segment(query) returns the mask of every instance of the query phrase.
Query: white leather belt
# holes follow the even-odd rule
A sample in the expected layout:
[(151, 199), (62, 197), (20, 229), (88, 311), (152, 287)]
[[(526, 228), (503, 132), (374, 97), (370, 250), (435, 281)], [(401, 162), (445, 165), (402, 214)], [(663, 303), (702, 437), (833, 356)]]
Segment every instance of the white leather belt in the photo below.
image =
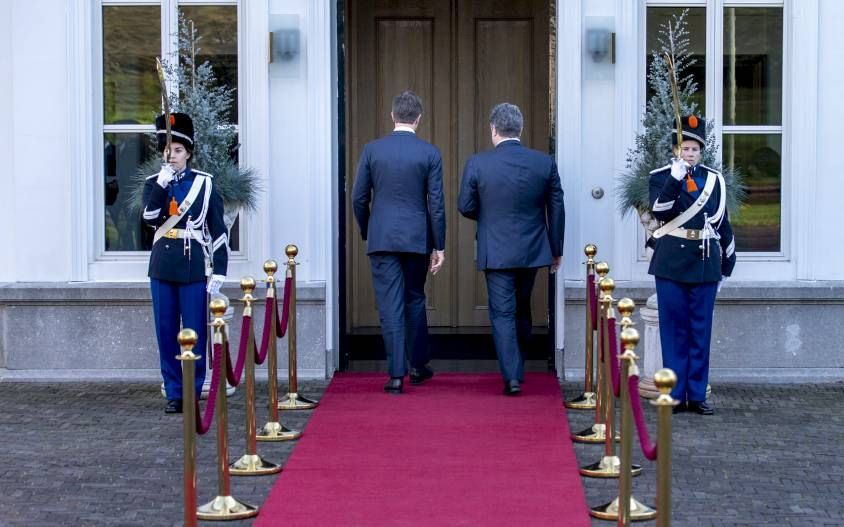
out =
[(688, 229), (679, 227), (667, 233), (668, 235), (689, 240), (699, 240), (703, 239), (703, 230), (693, 229)]
[[(173, 239), (182, 239), (186, 238), (186, 232), (189, 232), (184, 229), (172, 228), (174, 229), (170, 229), (163, 234), (162, 238)], [(201, 232), (196, 230), (191, 230), (189, 237), (193, 238), (198, 241), (202, 242), (203, 241)]]

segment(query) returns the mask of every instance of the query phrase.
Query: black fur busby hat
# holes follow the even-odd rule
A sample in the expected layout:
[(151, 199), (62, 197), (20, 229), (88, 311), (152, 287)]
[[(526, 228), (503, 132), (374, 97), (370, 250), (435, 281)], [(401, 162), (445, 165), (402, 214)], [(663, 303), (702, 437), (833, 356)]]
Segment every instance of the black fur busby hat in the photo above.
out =
[[(704, 120), (694, 115), (690, 115), (681, 117), (683, 139), (688, 139), (697, 141), (700, 145), (702, 151), (705, 148), (706, 140), (706, 125)], [(676, 125), (676, 118), (673, 122), (674, 126), (671, 131), (672, 144), (676, 146), (677, 144)]]
[[(170, 113), (171, 142), (182, 144), (188, 151), (193, 152), (194, 148), (194, 128), (192, 120), (187, 114), (181, 113)], [(162, 153), (167, 144), (165, 115), (163, 114), (156, 118), (155, 123), (158, 149)]]

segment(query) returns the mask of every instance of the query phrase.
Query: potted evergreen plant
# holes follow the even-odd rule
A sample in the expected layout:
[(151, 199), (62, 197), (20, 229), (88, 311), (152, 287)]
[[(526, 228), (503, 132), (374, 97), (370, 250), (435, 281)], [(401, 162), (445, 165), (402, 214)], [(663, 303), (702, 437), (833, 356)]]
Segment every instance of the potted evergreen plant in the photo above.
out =
[[(681, 115), (698, 114), (698, 104), (693, 100), (698, 88), (698, 84), (688, 70), (695, 60), (690, 54), (686, 17), (688, 9), (660, 26), (657, 37), (660, 49), (651, 50), (652, 60), (648, 69), (647, 83), (653, 94), (648, 99), (641, 123), (641, 132), (636, 134), (634, 147), (628, 151), (626, 171), (618, 178), (616, 192), (618, 209), (623, 217), (633, 212), (639, 217), (648, 239), (659, 225), (650, 213), (649, 192), (650, 171), (669, 164), (672, 147), (671, 131), (675, 128), (672, 89), (666, 55), (670, 56), (675, 67)], [(717, 159), (718, 144), (713, 120), (707, 119), (706, 147), (702, 152), (702, 163), (721, 172), (725, 178), (727, 194), (727, 206), (731, 216), (735, 216), (745, 195), (740, 172), (732, 167), (723, 167)]]
[[(201, 38), (192, 21), (180, 15), (178, 62), (163, 60), (165, 75), (177, 89), (171, 90), (168, 97), (171, 111), (189, 114), (193, 120), (197, 147), (192, 156), (191, 166), (214, 175), (214, 187), (224, 201), (226, 225), (230, 230), (241, 210), (252, 211), (257, 207), (258, 195), (263, 189), (256, 170), (241, 166), (237, 162), (238, 129), (229, 119), (231, 108), (235, 101), (234, 89), (223, 85), (217, 80), (209, 61), (196, 65), (196, 56), (200, 51), (199, 45)], [(149, 150), (153, 152), (139, 168), (130, 190), (132, 207), (140, 211), (143, 207), (142, 196), (145, 179), (148, 175), (157, 173), (161, 167), (162, 160), (154, 146)], [(151, 144), (155, 146), (155, 134), (150, 134)]]

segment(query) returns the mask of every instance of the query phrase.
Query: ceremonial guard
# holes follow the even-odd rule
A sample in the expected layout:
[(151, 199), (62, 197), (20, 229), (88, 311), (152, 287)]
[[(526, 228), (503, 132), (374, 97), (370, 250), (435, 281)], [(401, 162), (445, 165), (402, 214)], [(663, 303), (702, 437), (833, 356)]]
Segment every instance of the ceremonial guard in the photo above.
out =
[(648, 272), (655, 276), (658, 304), (663, 365), (677, 373), (677, 383), (671, 395), (681, 403), (674, 411), (689, 411), (705, 415), (713, 414), (713, 407), (706, 402), (712, 323), (716, 295), (722, 283), (732, 272), (736, 261), (735, 242), (726, 207), (726, 191), (724, 178), (718, 171), (700, 164), (701, 153), (705, 146), (706, 131), (704, 121), (693, 115), (682, 118), (682, 137), (679, 158), (674, 158), (670, 164), (651, 172), (649, 192), (652, 213), (661, 224), (652, 237), (654, 251)]
[[(224, 210), (223, 202), (213, 185), (213, 176), (189, 167), (194, 147), (194, 128), (191, 118), (185, 113), (158, 116), (155, 123), (159, 151), (163, 153), (164, 163), (160, 172), (147, 178), (143, 193), (143, 220), (156, 229), (150, 257), (149, 272), (153, 309), (162, 373), (167, 400), (166, 413), (182, 412), (182, 387), (180, 362), (175, 358), (179, 353), (177, 335), (182, 327), (194, 329), (199, 336), (195, 349), (206, 350), (208, 310), (206, 293), (217, 294), (225, 278), (228, 260), (228, 234), (223, 220)], [(200, 351), (201, 358), (196, 368), (196, 391), (199, 396), (205, 375), (205, 355)]]

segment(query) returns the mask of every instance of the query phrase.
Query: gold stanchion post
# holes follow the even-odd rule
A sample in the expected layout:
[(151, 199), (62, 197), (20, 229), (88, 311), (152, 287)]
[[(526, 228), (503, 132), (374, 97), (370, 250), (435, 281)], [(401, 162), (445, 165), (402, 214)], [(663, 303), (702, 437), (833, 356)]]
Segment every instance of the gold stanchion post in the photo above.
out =
[[(276, 324), (276, 316), (273, 312), (269, 336), (267, 364), (268, 372), (268, 390), (269, 394), (268, 407), (269, 416), (268, 421), (257, 434), (257, 441), (285, 441), (298, 439), (302, 435), (300, 431), (288, 429), (281, 424), (279, 419), (278, 404), (277, 357), (277, 344), (278, 336)], [(267, 291), (267, 310), (272, 297), (277, 299), (277, 293), (275, 275), (278, 269), (278, 263), (273, 260), (267, 260), (262, 267), (266, 273)]]
[[(621, 340), (625, 350), (621, 357), (620, 392), (622, 441), (621, 442), (621, 469), (619, 478), (618, 497), (608, 504), (593, 509), (593, 515), (603, 519), (617, 519), (618, 527), (628, 527), (631, 521), (642, 521), (656, 518), (656, 511), (635, 499), (632, 495), (632, 475), (633, 425), (628, 378), (639, 373), (635, 361), (637, 357), (634, 350), (639, 340), (639, 334), (633, 327), (626, 327), (621, 334)], [(633, 305), (631, 299), (626, 299), (631, 314)]]
[(197, 333), (192, 329), (187, 328), (180, 331), (177, 338), (181, 348), (182, 353), (176, 357), (182, 364), (183, 425), (184, 459), (184, 483), (183, 487), (184, 499), (184, 526), (189, 527), (197, 527), (196, 468), (196, 419), (195, 362), (199, 360), (200, 356), (193, 353), (193, 349), (198, 339)]
[(298, 248), (293, 244), (286, 246), (285, 251), (288, 258), (288, 269), (287, 274), (291, 279), (290, 306), (290, 313), (288, 323), (288, 392), (278, 404), (279, 410), (306, 410), (315, 408), (319, 403), (307, 398), (298, 393), (297, 366), (297, 336), (296, 267), (298, 263), (294, 260), (298, 253)]
[[(228, 462), (227, 417), (227, 396), (225, 388), (225, 372), (221, 371), (217, 393), (216, 411), (217, 423), (218, 485), (218, 495), (211, 501), (199, 507), (197, 511), (197, 517), (202, 520), (234, 520), (252, 517), (258, 515), (258, 507), (241, 502), (231, 496), (229, 466)], [(222, 318), (227, 306), (224, 300), (215, 297), (209, 304), (210, 310), (214, 319), (212, 325), (214, 332), (214, 345), (219, 344), (223, 345), (220, 352), (225, 353), (224, 339), (226, 331), (225, 322)], [(225, 359), (221, 366), (225, 369)]]
[(670, 369), (665, 368), (657, 371), (654, 375), (654, 383), (661, 394), (650, 403), (657, 407), (658, 429), (657, 482), (657, 508), (656, 523), (657, 527), (670, 527), (671, 523), (672, 446), (672, 409), (679, 403), (670, 394), (677, 381), (676, 374)]
[[(596, 406), (596, 396), (593, 385), (593, 378), (594, 335), (592, 315), (592, 311), (590, 303), (590, 292), (587, 288), (586, 294), (585, 339), (585, 357), (584, 392), (572, 400), (565, 403), (565, 406), (570, 409), (594, 409)], [(597, 253), (597, 247), (593, 244), (589, 244), (584, 247), (584, 252), (587, 257), (586, 266), (586, 281), (587, 287), (594, 287), (593, 283), (593, 279), (595, 272), (595, 265), (594, 258)]]
[[(599, 351), (597, 351), (598, 359), (596, 373), (596, 382), (597, 386), (596, 393), (595, 422), (591, 427), (579, 432), (572, 434), (571, 437), (574, 442), (597, 444), (605, 442), (605, 430), (603, 401), (605, 396), (604, 383), (604, 360)], [(603, 318), (605, 314), (601, 308), (598, 308), (596, 325), (599, 345), (605, 340)], [(599, 277), (598, 283), (608, 275), (610, 269), (607, 262), (598, 262), (595, 266), (595, 271)], [(598, 302), (600, 307), (604, 293), (599, 288), (598, 293)]]
[[(587, 477), (606, 478), (614, 478), (620, 475), (621, 462), (615, 451), (615, 443), (620, 437), (615, 428), (615, 400), (612, 377), (612, 361), (618, 360), (618, 356), (611, 356), (610, 340), (615, 337), (609, 334), (609, 320), (614, 320), (615, 316), (612, 293), (615, 287), (614, 281), (607, 277), (598, 282), (603, 295), (601, 301), (601, 310), (604, 314), (602, 318), (604, 337), (601, 344), (603, 349), (604, 362), (603, 366), (604, 370), (603, 397), (602, 402), (604, 413), (605, 434), (604, 441), (604, 454), (598, 462), (581, 467), (580, 474)], [(639, 475), (641, 471), (641, 465), (634, 465), (631, 470), (634, 476)]]
[[(248, 333), (246, 349), (240, 352), (246, 353), (245, 372), (246, 422), (246, 454), (229, 466), (230, 473), (237, 476), (262, 475), (278, 473), (282, 470), (281, 466), (267, 461), (257, 454), (255, 394), (255, 369), (254, 336), (251, 322), (247, 329)], [(252, 316), (252, 303), (254, 299), (252, 294), (256, 286), (255, 280), (250, 277), (246, 277), (241, 280), (240, 285), (244, 293), (242, 300), (245, 304), (243, 316)]]

